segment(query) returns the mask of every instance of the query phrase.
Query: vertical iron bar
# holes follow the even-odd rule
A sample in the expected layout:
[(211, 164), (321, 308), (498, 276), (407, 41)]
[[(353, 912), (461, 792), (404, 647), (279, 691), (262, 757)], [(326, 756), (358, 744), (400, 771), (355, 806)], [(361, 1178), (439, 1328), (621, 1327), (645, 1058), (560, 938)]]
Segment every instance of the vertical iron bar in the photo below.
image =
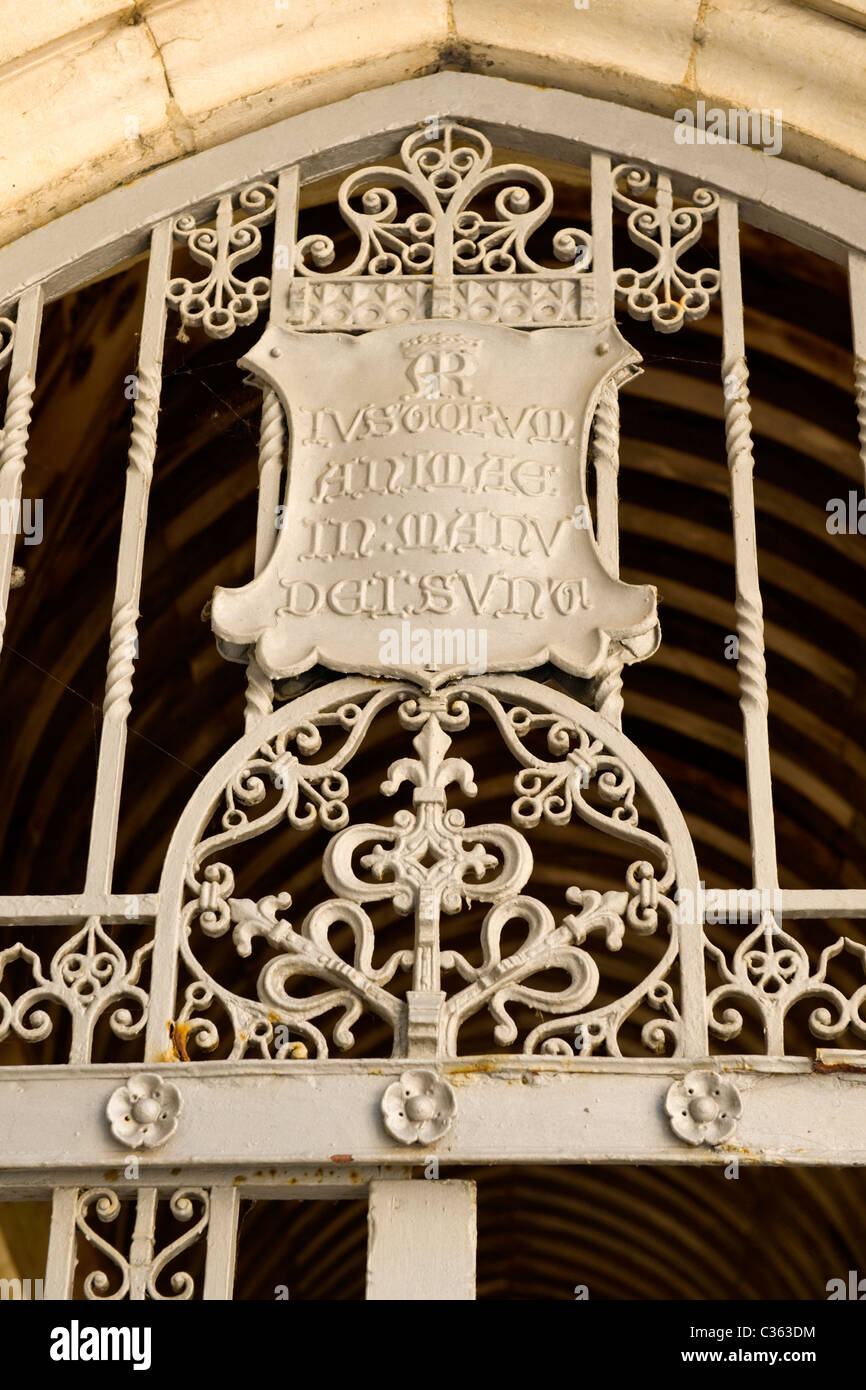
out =
[(768, 698), (764, 650), (763, 610), (760, 591), (753, 480), (754, 466), (739, 257), (738, 211), (735, 202), (722, 198), (719, 211), (719, 234), (723, 324), (723, 378), (727, 455), (730, 474), (735, 559), (738, 642), (738, 670), (745, 741), (754, 887), (773, 889), (778, 886), (768, 729)]
[(131, 1301), (145, 1301), (148, 1296), (148, 1280), (153, 1262), (158, 1192), (155, 1187), (140, 1187), (137, 1193), (135, 1220), (130, 1246), (129, 1271), (129, 1297)]
[[(615, 382), (609, 381), (603, 387), (593, 422), (591, 457), (596, 483), (596, 536), (602, 563), (613, 578), (619, 578), (619, 518), (618, 514), (619, 418), (618, 391)], [(593, 248), (593, 270), (597, 313), (600, 319), (613, 319), (615, 307), (613, 254), (612, 187), (611, 160), (605, 154), (592, 154), (591, 159), (591, 213)], [(607, 663), (593, 689), (593, 698), (597, 709), (617, 727), (621, 727), (623, 706), (622, 689), (622, 662), (615, 657)]]
[[(619, 418), (618, 395), (615, 384), (609, 381), (603, 389), (594, 424), (592, 460), (596, 473), (597, 538), (603, 561), (610, 574), (616, 578), (619, 573), (618, 471)], [(611, 164), (609, 157), (594, 153), (591, 158), (593, 263), (597, 313), (601, 319), (614, 318), (614, 283), (613, 260)]]
[[(276, 392), (269, 387), (264, 387), (263, 394), (259, 448), (259, 482), (256, 541), (254, 572), (258, 574), (270, 558), (277, 538), (276, 521), (279, 501), (286, 436), (284, 413)], [(245, 730), (248, 731), (273, 710), (273, 683), (262, 670), (255, 655), (251, 654), (247, 663), (247, 677), (245, 701)]]
[[(768, 721), (768, 692), (766, 676), (763, 612), (760, 588), (753, 478), (754, 463), (744, 330), (737, 203), (723, 197), (719, 209), (719, 248), (723, 326), (723, 358), (722, 367), (727, 458), (730, 475), (734, 542), (738, 654), (737, 667), (743, 724), (753, 879), (753, 887), (761, 893), (778, 890), (778, 879)], [(784, 1052), (783, 1019), (777, 1010), (764, 1011), (768, 1055), (780, 1055)], [(767, 954), (773, 951), (772, 935), (778, 928), (772, 911), (764, 911), (761, 916)]]
[(74, 1274), (76, 1265), (76, 1215), (79, 1192), (77, 1188), (55, 1188), (52, 1194), (52, 1209), (44, 1288), (44, 1299), (54, 1301), (66, 1301), (72, 1298)]
[(235, 1273), (239, 1194), (235, 1186), (213, 1187), (210, 1192), (207, 1246), (203, 1296), (204, 1301), (231, 1300)]
[(866, 257), (862, 253), (851, 251), (848, 258), (849, 284), (853, 347), (855, 388), (861, 462), (866, 476)]
[[(264, 387), (259, 445), (259, 486), (254, 570), (257, 575), (267, 563), (276, 543), (276, 516), (280, 499), (286, 443), (286, 420), (277, 395), (270, 387)], [(287, 320), (295, 250), (299, 186), (299, 169), (294, 166), (280, 174), (278, 181), (271, 278), (270, 321), (280, 323)], [(255, 657), (248, 660), (244, 729), (248, 730), (273, 710), (273, 684), (261, 669)]]
[(0, 647), (5, 633), (6, 614), (20, 510), (20, 503), (35, 385), (36, 369), (43, 304), (43, 292), (40, 284), (25, 291), (19, 302), (8, 382), (6, 407), (0, 452), (0, 509), (6, 521), (5, 527), (0, 528)]
[(110, 634), (110, 642), (85, 891), (111, 892), (135, 656), (148, 504), (156, 446), (166, 314), (166, 288), (170, 273), (173, 222), (168, 218), (155, 227), (152, 237), (137, 373), (137, 396), (134, 406)]
[(270, 305), (270, 321), (285, 324), (289, 313), (289, 298), (293, 281), (299, 199), (299, 167), (295, 165), (281, 172), (277, 184), (277, 199), (274, 218), (274, 243)]
[(372, 1301), (474, 1301), (476, 1297), (476, 1183), (451, 1179), (430, 1182), (405, 1180), (372, 1180), (369, 1191), (366, 1299)]
[(602, 390), (594, 419), (591, 458), (596, 476), (597, 539), (603, 563), (613, 579), (619, 577), (618, 473), (619, 469), (619, 415), (618, 392), (614, 382), (607, 382)]

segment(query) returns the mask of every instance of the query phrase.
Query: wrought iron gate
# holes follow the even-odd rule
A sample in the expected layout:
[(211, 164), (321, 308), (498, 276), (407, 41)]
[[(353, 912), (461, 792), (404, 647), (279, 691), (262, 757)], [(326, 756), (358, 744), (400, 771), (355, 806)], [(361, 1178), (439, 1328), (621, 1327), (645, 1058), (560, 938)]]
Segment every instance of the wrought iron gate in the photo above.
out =
[[(98, 236), (89, 209), (62, 220), (75, 253), (59, 259), (54, 228), (0, 254), (8, 390), (0, 460), (0, 500), (21, 499), (43, 303), (149, 242), (150, 257), (119, 551), (87, 876), (81, 894), (0, 898), (0, 923), (69, 925), (70, 937), (49, 961), (20, 943), (0, 953), (0, 1035), (27, 1045), (49, 1035), (48, 1001), (70, 1013), (67, 1064), (7, 1067), (0, 1077), (1, 1182), (9, 1199), (53, 1193), (46, 1296), (71, 1298), (80, 1239), (104, 1261), (84, 1282), (86, 1298), (231, 1298), (239, 1197), (371, 1196), (368, 1297), (474, 1297), (473, 1184), (417, 1181), (434, 1159), (452, 1164), (574, 1161), (864, 1163), (862, 1057), (832, 1047), (846, 1029), (866, 1039), (866, 983), (847, 995), (828, 978), (831, 959), (845, 950), (866, 966), (864, 947), (843, 936), (814, 964), (796, 930), (808, 917), (866, 917), (866, 891), (778, 888), (739, 246), (740, 216), (846, 259), (850, 274), (861, 442), (866, 450), (866, 196), (778, 161), (759, 198), (748, 151), (711, 151), (716, 177), (696, 183), (691, 151), (659, 146), (659, 120), (552, 92), (540, 129), (485, 79), (445, 73), (365, 101), (363, 133), (356, 100), (334, 109), (322, 154), (285, 160), (283, 151), (310, 138), (306, 116), (154, 177), (146, 211), (135, 188), (102, 199)], [(669, 334), (704, 316), (718, 296), (722, 307), (724, 417), (736, 561), (738, 666), (752, 841), (753, 883), (707, 902), (685, 819), (658, 772), (621, 730), (623, 669), (658, 645), (653, 591), (618, 578), (618, 396), (637, 360), (613, 326), (615, 306)], [(131, 896), (113, 874), (149, 498), (156, 451), (164, 334), (169, 313), (189, 331), (229, 340), (238, 325), (268, 320), (260, 346), (244, 362), (262, 390), (256, 577), (244, 590), (217, 590), (212, 617), (223, 655), (246, 663), (245, 731), (204, 778), (176, 827), (157, 892)], [(475, 388), (488, 355), (517, 382), (545, 341), (583, 354), (584, 416), (523, 399), (533, 433), (522, 454), (509, 449), (520, 421)], [(533, 250), (553, 205), (549, 180), (534, 166), (494, 160), (494, 144), (542, 153), (548, 140), (591, 174), (592, 226), (557, 232), (551, 259)], [(334, 335), (354, 377), (379, 384), (386, 344), (409, 378), (407, 394), (339, 413), (340, 396), (287, 421), (302, 380), (341, 380)], [(575, 832), (623, 861), (617, 891), (534, 878), (536, 861)], [(299, 188), (333, 169), (349, 170), (338, 199), (356, 246), (343, 265), (324, 233), (297, 238)], [(433, 636), (457, 594), (496, 654), (475, 664), (452, 645), (438, 660), (414, 647), (410, 619), (425, 613)], [(503, 819), (480, 825), (470, 815), (480, 725), (502, 781)], [(353, 759), (372, 742), (382, 753), (381, 807), (352, 800)], [(141, 1052), (132, 1066), (91, 1061), (92, 1031), (100, 1017)], [(797, 1001), (812, 1000), (816, 1058), (786, 1053), (785, 1016)], [(646, 965), (638, 985), (600, 990), (600, 967), (627, 944)], [(280, 890), (268, 845), (288, 836), (307, 867), (294, 895)], [(765, 1053), (740, 1056), (717, 1045), (738, 1037), (744, 1003), (762, 1019)], [(682, 261), (717, 218), (719, 263), (689, 271)], [(730, 959), (704, 930), (720, 914), (743, 929)], [(614, 263), (614, 213), (624, 214), (637, 264)], [(332, 673), (294, 699), (283, 682), (317, 662)], [(411, 948), (386, 952), (387, 923), (403, 915), (413, 923)], [(200, 1285), (174, 1264), (196, 1241), (207, 1243)], [(484, 506), (446, 515), (436, 496), (462, 487)], [(450, 922), (478, 922), (473, 958), (454, 949)], [(124, 1249), (110, 1239), (123, 1204), (135, 1202), (134, 1232)], [(383, 623), (394, 636), (393, 673), (369, 654)], [(24, 960), (33, 976), (26, 992), (4, 992), (4, 972)], [(0, 585), (8, 597), (15, 536), (1, 534)], [(146, 947), (124, 951), (122, 927), (133, 922), (152, 931)], [(598, 575), (591, 602), (561, 555)], [(558, 691), (529, 674), (546, 661), (565, 671)], [(436, 429), (466, 442), (435, 455), (423, 448)], [(203, 269), (200, 279), (173, 274), (178, 247)], [(271, 273), (244, 276), (270, 236)], [(313, 494), (293, 495), (303, 468), (315, 466)], [(556, 447), (570, 448), (574, 469), (563, 474)], [(166, 1213), (185, 1229), (162, 1242)], [(648, 157), (633, 160), (637, 129)]]

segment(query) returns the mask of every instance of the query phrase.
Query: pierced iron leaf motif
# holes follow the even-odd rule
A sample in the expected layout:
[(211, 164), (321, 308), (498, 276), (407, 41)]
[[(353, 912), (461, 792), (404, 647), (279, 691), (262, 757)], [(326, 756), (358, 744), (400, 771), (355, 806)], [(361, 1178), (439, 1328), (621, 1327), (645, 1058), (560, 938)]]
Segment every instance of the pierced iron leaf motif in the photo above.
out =
[[(714, 216), (719, 206), (718, 194), (702, 187), (695, 190), (692, 204), (676, 207), (670, 179), (664, 174), (656, 174), (654, 189), (652, 171), (637, 165), (621, 164), (613, 170), (613, 199), (616, 207), (627, 213), (627, 224), (630, 240), (649, 254), (651, 263), (648, 269), (621, 268), (615, 271), (616, 296), (625, 303), (630, 315), (640, 321), (650, 320), (654, 329), (664, 333), (676, 332), (687, 322), (704, 317), (720, 287), (719, 270), (706, 267), (692, 273), (681, 265), (683, 255), (700, 241), (705, 220)], [(642, 200), (643, 195), (654, 195), (654, 204)]]
[(260, 228), (273, 220), (277, 190), (270, 184), (254, 184), (237, 194), (237, 220), (231, 194), (220, 199), (214, 225), (200, 225), (191, 214), (183, 214), (174, 224), (176, 241), (185, 244), (193, 259), (207, 269), (200, 281), (179, 276), (169, 282), (166, 301), (179, 312), (184, 327), (202, 327), (208, 336), (220, 339), (230, 337), (237, 327), (253, 323), (270, 296), (270, 278), (261, 274), (244, 281), (237, 273), (239, 266), (255, 257), (261, 251), (262, 241)]
[[(0, 1042), (12, 1035), (27, 1043), (43, 1042), (55, 1030), (52, 1018), (42, 1005), (55, 1003), (68, 1011), (71, 1021), (70, 1063), (90, 1061), (94, 1032), (99, 1019), (111, 1008), (109, 1026), (116, 1037), (127, 1040), (141, 1036), (147, 1020), (148, 994), (140, 982), (143, 968), (151, 953), (152, 942), (136, 950), (129, 961), (113, 939), (104, 930), (98, 918), (93, 917), (56, 951), (45, 975), (39, 955), (20, 941), (0, 952)], [(4, 977), (18, 960), (26, 964), (34, 982), (33, 987), (11, 996), (3, 989)]]
[(164, 1292), (159, 1282), (161, 1274), (182, 1254), (205, 1235), (210, 1215), (210, 1193), (202, 1188), (179, 1189), (171, 1195), (168, 1205), (171, 1216), (181, 1223), (192, 1223), (186, 1231), (157, 1251), (155, 1243), (155, 1232), (158, 1204), (156, 1188), (140, 1188), (137, 1192), (135, 1226), (127, 1255), (91, 1223), (94, 1216), (103, 1226), (117, 1222), (124, 1205), (117, 1193), (109, 1188), (93, 1188), (81, 1192), (77, 1200), (75, 1222), (77, 1230), (109, 1267), (93, 1270), (84, 1278), (84, 1298), (91, 1301), (113, 1301), (130, 1300), (189, 1301), (195, 1294), (195, 1281), (191, 1274), (180, 1270), (172, 1272), (167, 1280), (172, 1292)]
[[(181, 951), (190, 979), (177, 1020), (191, 1046), (210, 1051), (222, 1042), (212, 1006), (227, 1014), (233, 1029), (231, 1056), (327, 1056), (328, 1040), (317, 1020), (336, 1014), (331, 1036), (337, 1049), (349, 1050), (361, 1014), (373, 1014), (386, 1025), (394, 1056), (455, 1056), (465, 1021), (487, 1010), (497, 1045), (528, 1053), (620, 1055), (619, 1029), (638, 1010), (655, 1015), (642, 1025), (642, 1046), (653, 1052), (676, 1052), (681, 1046), (680, 1015), (669, 977), (676, 960), (679, 940), (672, 891), (678, 874), (670, 844), (639, 823), (636, 776), (593, 730), (606, 722), (576, 704), (571, 718), (494, 693), (501, 681), (464, 682), (429, 696), (397, 683), (375, 688), (362, 700), (322, 707), (311, 719), (286, 727), (243, 763), (225, 786), (211, 832), (190, 849)], [(544, 822), (560, 826), (573, 818), (626, 844), (635, 855), (617, 892), (570, 886), (560, 914), (529, 891), (534, 859), (526, 832)], [(320, 872), (331, 894), (295, 923), (287, 891), (246, 898), (236, 895), (231, 851), (241, 842), (276, 830), (286, 822), (305, 829), (317, 824), (329, 832)], [(448, 803), (455, 791), (470, 799), (477, 791), (470, 762), (454, 753), (475, 712), (492, 721), (515, 765), (511, 823), (469, 823), (463, 810)], [(397, 808), (389, 824), (350, 820), (346, 768), (372, 726), (391, 707), (412, 748), (391, 762), (380, 788), (386, 797), (411, 789), (412, 808)], [(598, 953), (618, 951), (626, 940), (654, 935), (665, 943), (639, 985), (611, 1002), (600, 1002)], [(254, 1000), (235, 993), (202, 966), (205, 937), (229, 937), (238, 956), (261, 960)], [(476, 956), (442, 947), (442, 917), (469, 911), (475, 903), (485, 907)], [(414, 917), (413, 947), (383, 955), (388, 927), (375, 929), (367, 908), (386, 903), (395, 915)], [(326, 762), (312, 762), (326, 729), (342, 731), (346, 738)], [(513, 1017), (516, 1005), (549, 1019), (528, 1030)], [(333, 945), (335, 926), (352, 941), (348, 952)], [(403, 994), (390, 987), (400, 971), (412, 977)], [(517, 949), (510, 940), (516, 926), (524, 937)], [(557, 972), (556, 986), (544, 981), (548, 971)]]

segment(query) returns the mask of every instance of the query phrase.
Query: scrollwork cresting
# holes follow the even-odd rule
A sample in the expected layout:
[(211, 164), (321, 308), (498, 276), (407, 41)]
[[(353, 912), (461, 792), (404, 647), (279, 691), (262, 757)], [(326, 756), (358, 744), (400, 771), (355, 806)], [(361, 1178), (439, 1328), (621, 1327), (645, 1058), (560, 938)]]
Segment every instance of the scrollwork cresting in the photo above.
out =
[(560, 267), (541, 264), (529, 251), (529, 241), (553, 211), (553, 189), (547, 176), (524, 164), (494, 164), (491, 144), (481, 132), (450, 120), (410, 133), (400, 147), (400, 167), (372, 166), (355, 171), (344, 180), (338, 194), (339, 212), (356, 241), (348, 263), (338, 267), (335, 239), (318, 231), (301, 237), (295, 249), (294, 277), (286, 310), (289, 320), (306, 329), (365, 329), (430, 317), (535, 326), (572, 323), (596, 316), (591, 274), (592, 246), (590, 233), (578, 227), (561, 228), (552, 237), (551, 252)]

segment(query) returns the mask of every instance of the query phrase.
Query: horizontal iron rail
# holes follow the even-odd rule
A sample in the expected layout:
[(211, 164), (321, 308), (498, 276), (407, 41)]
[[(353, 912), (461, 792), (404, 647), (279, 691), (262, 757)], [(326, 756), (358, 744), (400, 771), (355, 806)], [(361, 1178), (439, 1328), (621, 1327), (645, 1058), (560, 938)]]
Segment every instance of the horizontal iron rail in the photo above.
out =
[[(122, 924), (126, 921), (147, 922), (155, 920), (159, 904), (159, 894), (86, 893), (0, 896), (0, 926), (23, 924), (48, 925), (85, 921), (90, 917), (99, 917), (104, 924)], [(779, 914), (783, 918), (866, 918), (866, 889), (778, 889)], [(752, 901), (759, 889), (707, 889), (705, 920), (716, 921), (721, 910), (729, 921), (752, 921), (754, 912)]]
[[(437, 1144), (404, 1146), (388, 1137), (380, 1111), (382, 1093), (409, 1065), (404, 1061), (168, 1064), (163, 1070), (180, 1090), (183, 1106), (178, 1128), (158, 1151), (137, 1150), (140, 1183), (200, 1182), (204, 1173), (249, 1186), (278, 1184), (285, 1166), (336, 1168), (349, 1172), (379, 1165), (424, 1167), (434, 1154), (442, 1163), (728, 1163), (735, 1157), (741, 1162), (846, 1165), (866, 1165), (866, 1055), (865, 1051), (816, 1060), (731, 1056), (692, 1060), (648, 1059), (467, 1058), (435, 1068), (455, 1089), (456, 1113), (452, 1128)], [(0, 1071), (0, 1134), (4, 1135), (0, 1185), (11, 1192), (88, 1181), (98, 1170), (102, 1182), (120, 1180), (130, 1154), (109, 1132), (104, 1109), (111, 1093), (140, 1067), (96, 1065), (81, 1067), (8, 1068)], [(743, 1110), (734, 1133), (720, 1146), (693, 1145), (674, 1134), (664, 1106), (669, 1087), (694, 1067), (713, 1069), (738, 1088)], [(57, 1142), (46, 1147), (45, 1124), (48, 1113), (55, 1115)]]

